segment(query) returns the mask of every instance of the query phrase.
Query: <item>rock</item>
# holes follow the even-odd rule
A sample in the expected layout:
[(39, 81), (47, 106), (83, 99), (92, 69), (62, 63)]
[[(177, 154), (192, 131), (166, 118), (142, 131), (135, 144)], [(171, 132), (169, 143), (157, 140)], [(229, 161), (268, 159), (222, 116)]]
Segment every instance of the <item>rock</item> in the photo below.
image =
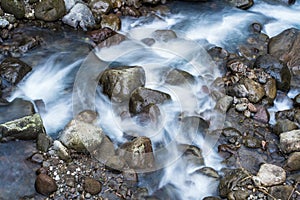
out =
[(121, 102), (128, 101), (132, 92), (137, 88), (145, 85), (145, 72), (143, 68), (138, 66), (133, 66), (135, 67), (120, 67), (113, 69), (108, 69), (103, 72), (99, 81), (99, 83), (102, 87), (103, 89), (103, 93), (104, 93), (109, 96), (110, 99), (115, 102)]
[(258, 139), (254, 137), (248, 136), (246, 137), (244, 137), (243, 140), (244, 145), (249, 148), (260, 148), (261, 146), (261, 140)]
[(111, 11), (112, 7), (112, 2), (109, 0), (91, 0), (89, 4), (89, 6), (91, 10), (94, 15), (94, 16), (98, 16), (103, 14), (107, 14)]
[(81, 112), (75, 117), (75, 120), (77, 120), (87, 123), (96, 125), (98, 118), (98, 113), (94, 111), (90, 110), (86, 110)]
[(220, 113), (226, 113), (231, 106), (233, 102), (233, 97), (226, 95), (222, 97), (217, 101), (215, 108), (216, 109), (220, 111), (222, 112)]
[(192, 145), (184, 144), (179, 144), (177, 147), (179, 153), (182, 153), (182, 158), (184, 161), (184, 163), (189, 163), (195, 166), (200, 166), (205, 164), (204, 161), (204, 157), (203, 157), (201, 149), (196, 146)]
[(124, 158), (130, 167), (136, 170), (146, 170), (154, 167), (154, 158), (151, 140), (149, 138), (145, 137), (139, 137), (130, 142), (125, 143), (119, 148), (118, 153), (122, 158)]
[(40, 132), (38, 135), (37, 140), (37, 148), (38, 150), (43, 152), (47, 152), (52, 143), (52, 138), (49, 136), (44, 132)]
[(2, 9), (6, 12), (14, 15), (16, 18), (21, 19), (25, 16), (25, 4), (23, 0), (1, 0), (1, 4), (0, 4)]
[(34, 11), (35, 13), (35, 17), (38, 19), (51, 22), (51, 21), (55, 21), (63, 17), (66, 12), (66, 8), (65, 5), (64, 0), (43, 0), (40, 2), (38, 2), (36, 6)]
[(300, 152), (295, 152), (291, 154), (290, 154), (288, 158), (286, 163), (285, 168), (286, 169), (289, 171), (296, 171), (300, 170)]
[(232, 127), (226, 127), (228, 128), (224, 128), (222, 131), (222, 135), (224, 135), (226, 137), (240, 137), (242, 136), (241, 132), (236, 129)]
[(92, 178), (86, 177), (84, 180), (84, 190), (89, 193), (93, 195), (96, 195), (101, 192), (102, 188), (102, 184), (98, 181)]
[(44, 195), (48, 196), (57, 190), (58, 187), (57, 186), (56, 182), (49, 176), (45, 174), (39, 174), (36, 179), (35, 186), (37, 192)]
[(276, 81), (278, 89), (283, 91), (287, 91), (290, 89), (291, 75), (289, 68), (283, 63), (281, 62), (276, 58), (269, 54), (267, 54), (258, 57), (255, 63), (255, 66), (258, 68), (264, 69), (264, 71), (274, 78)]
[(30, 161), (34, 163), (41, 164), (43, 163), (44, 159), (43, 155), (39, 153), (36, 153), (32, 155), (30, 159)]
[(228, 87), (226, 93), (230, 96), (235, 96), (239, 98), (246, 97), (248, 96), (249, 92), (245, 86), (246, 85), (242, 84), (236, 83), (238, 84), (234, 84), (233, 86)]
[(187, 117), (183, 117), (180, 121), (180, 133), (184, 135), (186, 136), (184, 137), (191, 139), (192, 142), (199, 134), (200, 134), (204, 135), (208, 129), (209, 127), (209, 123), (202, 118), (197, 116), (185, 116)]
[(121, 34), (117, 33), (112, 36), (103, 41), (96, 46), (99, 48), (106, 48), (116, 45), (118, 45), (127, 39), (126, 36), (125, 36)]
[(112, 14), (106, 15), (102, 15), (101, 26), (102, 28), (107, 27), (115, 31), (117, 31), (121, 29), (121, 22), (120, 18), (116, 15), (111, 13)]
[(218, 179), (220, 177), (217, 171), (210, 167), (204, 167), (198, 170), (195, 171), (198, 172), (206, 176)]
[(100, 147), (103, 140), (104, 140), (105, 136), (102, 129), (98, 127), (88, 123), (79, 120), (73, 119), (67, 124), (62, 132), (59, 137), (59, 141), (60, 141), (68, 148), (74, 149), (78, 152), (85, 152), (85, 153), (94, 151), (95, 149)]
[(13, 139), (28, 140), (32, 140), (37, 139), (38, 134), (44, 132), (44, 129), (42, 120), (39, 114), (33, 114), (35, 115), (28, 116), (18, 119), (11, 121), (5, 123), (0, 125), (0, 138), (3, 139), (9, 140)]
[(298, 129), (298, 126), (293, 122), (288, 119), (280, 119), (278, 120), (277, 120), (276, 124), (273, 129), (274, 132), (279, 135), (284, 132), (292, 131), (293, 130)]
[(154, 31), (152, 35), (155, 40), (161, 42), (167, 42), (173, 39), (176, 39), (177, 37), (176, 33), (174, 31), (170, 30), (158, 30)]
[(122, 5), (121, 9), (122, 15), (125, 16), (140, 17), (142, 15), (140, 11), (137, 9), (133, 7), (125, 6), (124, 8)]
[(155, 90), (145, 88), (141, 87), (136, 88), (131, 94), (130, 100), (129, 103), (129, 110), (131, 114), (135, 115), (140, 114), (145, 111), (146, 108), (151, 104), (161, 104), (165, 102), (166, 101), (171, 99), (171, 96), (168, 94)]
[(249, 110), (245, 110), (244, 112), (244, 116), (248, 118), (252, 117), (251, 116), (251, 112)]
[(30, 115), (32, 115), (35, 113), (33, 104), (29, 101), (24, 100), (22, 99), (19, 98), (15, 99), (11, 102), (4, 103), (0, 103), (0, 113), (5, 113), (5, 115), (0, 115), (0, 123), (4, 123), (10, 121), (20, 118)]
[(107, 160), (105, 164), (105, 165), (109, 170), (114, 171), (121, 172), (125, 169), (129, 167), (126, 165), (126, 161), (122, 158), (116, 155), (114, 156), (110, 156)]
[(53, 144), (53, 149), (57, 151), (56, 152), (58, 156), (60, 159), (69, 162), (67, 161), (71, 161), (71, 156), (69, 154), (68, 149), (64, 146), (63, 145), (60, 141), (56, 140), (55, 140)]
[(88, 36), (96, 43), (98, 44), (98, 43), (102, 42), (108, 38), (116, 34), (116, 32), (109, 28), (106, 27), (101, 29), (90, 31), (92, 32), (88, 32)]
[(287, 185), (280, 185), (278, 186), (274, 186), (269, 189), (268, 193), (274, 198), (280, 200), (278, 199), (283, 200), (288, 200), (293, 198), (290, 198), (290, 193), (291, 195), (294, 189), (293, 186)]
[(209, 54), (211, 58), (218, 67), (222, 74), (225, 74), (226, 72), (226, 64), (228, 60), (229, 56), (229, 52), (224, 49), (220, 47), (212, 47), (214, 48), (210, 48), (207, 53)]
[(245, 73), (248, 67), (244, 60), (239, 58), (235, 59), (233, 59), (227, 62), (227, 68), (231, 70), (232, 72), (239, 73)]
[(280, 134), (280, 146), (283, 151), (283, 152), (288, 153), (294, 152), (296, 151), (300, 151), (300, 130), (298, 129), (299, 130), (288, 131), (290, 132), (285, 132)]
[(275, 79), (271, 78), (269, 79), (268, 79), (264, 86), (264, 89), (266, 94), (266, 98), (269, 104), (272, 105), (273, 105), (273, 102), (277, 95), (277, 90), (276, 83)]
[(260, 122), (268, 124), (270, 119), (270, 115), (267, 109), (263, 106), (258, 106), (257, 109), (257, 111), (253, 117), (253, 119), (254, 119)]
[(161, 120), (161, 114), (160, 110), (158, 106), (154, 104), (149, 104), (149, 105), (145, 107), (142, 113), (137, 117), (137, 121), (142, 125), (146, 125), (149, 126), (149, 125), (154, 129), (159, 127)]
[(127, 169), (123, 171), (122, 174), (125, 182), (131, 186), (136, 186), (138, 182), (138, 174), (132, 169)]
[(30, 66), (18, 59), (9, 57), (9, 58), (4, 59), (0, 65), (0, 86), (2, 90), (4, 89), (8, 90), (12, 88), (10, 87), (17, 85), (32, 69)]
[(255, 107), (256, 106), (251, 103), (248, 103), (247, 106), (249, 111), (253, 113), (256, 113), (257, 112), (257, 108)]
[(234, 190), (237, 190), (238, 186), (242, 185), (241, 184), (240, 182), (245, 179), (248, 175), (244, 170), (240, 169), (234, 169), (227, 171), (221, 179), (220, 181), (219, 188), (219, 193), (220, 197), (225, 198), (227, 198), (230, 193)]
[(257, 177), (261, 184), (265, 186), (272, 186), (281, 184), (285, 182), (286, 178), (286, 174), (285, 170), (280, 167), (277, 166), (272, 164), (262, 164), (260, 168), (258, 174), (257, 172)]
[(238, 8), (243, 9), (245, 10), (249, 8), (254, 4), (253, 0), (230, 0), (229, 2), (234, 6)]
[(237, 111), (241, 112), (245, 111), (248, 107), (248, 104), (246, 103), (240, 103), (242, 104), (237, 104), (235, 107)]
[(66, 11), (69, 12), (72, 7), (79, 1), (77, 0), (64, 0)]
[(81, 27), (82, 29), (86, 31), (89, 28), (94, 27), (95, 23), (95, 20), (93, 15), (89, 8), (84, 4), (80, 3), (77, 3), (70, 11), (69, 13), (62, 18), (63, 23), (67, 24), (75, 28)]
[(249, 101), (253, 103), (257, 103), (264, 97), (265, 93), (265, 91), (263, 87), (258, 83), (250, 79), (246, 78), (244, 81), (244, 84), (249, 93), (248, 96)]
[(167, 74), (165, 78), (165, 83), (172, 85), (190, 85), (194, 83), (195, 81), (195, 77), (194, 79), (193, 75), (192, 75), (185, 71), (178, 69), (171, 69)]
[(300, 94), (299, 94), (295, 96), (294, 101), (294, 106), (296, 107), (300, 107)]

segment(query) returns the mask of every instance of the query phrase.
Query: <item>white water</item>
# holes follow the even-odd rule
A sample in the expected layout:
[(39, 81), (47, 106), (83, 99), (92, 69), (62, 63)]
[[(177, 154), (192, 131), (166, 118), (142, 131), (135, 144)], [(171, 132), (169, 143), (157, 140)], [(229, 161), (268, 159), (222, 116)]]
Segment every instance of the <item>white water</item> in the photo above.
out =
[[(95, 51), (98, 58), (107, 62), (116, 61), (128, 65), (138, 65), (143, 66), (146, 72), (146, 87), (163, 91), (169, 93), (172, 97), (173, 103), (160, 107), (163, 114), (162, 126), (156, 129), (149, 127), (141, 127), (132, 120), (122, 120), (114, 111), (106, 97), (100, 94), (99, 90), (94, 90), (94, 96), (85, 95), (85, 91), (77, 91), (80, 96), (91, 99), (93, 105), (100, 114), (100, 120), (99, 124), (114, 141), (116, 145), (125, 141), (124, 133), (137, 132), (144, 135), (150, 135), (153, 143), (162, 142), (166, 146), (168, 159), (163, 155), (155, 155), (167, 159), (162, 164), (164, 175), (155, 187), (149, 187), (150, 193), (169, 184), (176, 188), (178, 199), (201, 199), (206, 196), (217, 194), (217, 181), (204, 175), (192, 173), (204, 166), (196, 166), (186, 162), (177, 149), (175, 143), (187, 143), (192, 144), (202, 149), (206, 165), (218, 170), (222, 169), (221, 160), (214, 149), (215, 141), (208, 142), (208, 139), (199, 134), (192, 133), (193, 139), (184, 136), (177, 131), (181, 129), (176, 123), (176, 115), (182, 112), (191, 115), (199, 115), (210, 121), (216, 129), (222, 127), (222, 123), (215, 121), (217, 117), (209, 111), (214, 107), (214, 103), (207, 94), (202, 91), (202, 86), (209, 86), (214, 79), (220, 75), (216, 67), (214, 67), (203, 47), (216, 45), (235, 50), (237, 42), (247, 36), (249, 25), (256, 21), (264, 24), (263, 31), (272, 37), (288, 27), (300, 27), (299, 14), (300, 3), (290, 7), (274, 6), (256, 1), (256, 5), (248, 11), (244, 11), (223, 6), (209, 7), (213, 4), (201, 4), (201, 6), (189, 6), (185, 4), (174, 3), (172, 14), (153, 19), (145, 18), (138, 19), (124, 18), (121, 33), (132, 39), (112, 48)], [(20, 84), (18, 89), (11, 98), (22, 97), (33, 100), (42, 99), (46, 107), (46, 112), (41, 114), (48, 134), (57, 135), (57, 131), (61, 130), (72, 117), (74, 109), (71, 89), (75, 78), (74, 74), (83, 60), (75, 58), (72, 63), (56, 62), (59, 58), (65, 56), (64, 52), (51, 55), (33, 69), (30, 75)], [(198, 78), (197, 84), (184, 86), (184, 88), (167, 85), (163, 83), (162, 71), (171, 68), (178, 68), (189, 72)], [(166, 43), (158, 42), (149, 47), (141, 42), (142, 38), (152, 37), (152, 32), (157, 29), (171, 29), (175, 31), (179, 38)], [(274, 108), (269, 111), (288, 109), (291, 105), (290, 99), (276, 100)], [(142, 179), (142, 185), (148, 185), (146, 180)], [(83, 78), (75, 81), (85, 83)], [(65, 50), (70, 54), (73, 50)], [(104, 69), (100, 67), (98, 72)]]

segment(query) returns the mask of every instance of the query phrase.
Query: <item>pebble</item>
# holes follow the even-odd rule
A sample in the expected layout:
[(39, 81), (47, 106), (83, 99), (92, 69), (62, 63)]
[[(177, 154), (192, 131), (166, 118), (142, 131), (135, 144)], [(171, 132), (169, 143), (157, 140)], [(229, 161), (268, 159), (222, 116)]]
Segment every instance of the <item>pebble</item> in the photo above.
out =
[(101, 192), (102, 188), (102, 184), (98, 181), (92, 178), (86, 177), (84, 181), (84, 190), (88, 193), (93, 194), (91, 195), (95, 195)]
[(248, 118), (252, 117), (251, 116), (251, 112), (249, 110), (245, 110), (244, 112), (244, 116)]
[(236, 108), (237, 111), (242, 112), (246, 110), (248, 106), (246, 103), (240, 103), (242, 104), (237, 104), (235, 108)]
[(254, 104), (250, 103), (248, 103), (248, 108), (250, 112), (255, 113), (257, 112), (257, 110)]
[(45, 195), (49, 195), (57, 190), (58, 187), (55, 181), (49, 176), (45, 174), (39, 174), (36, 179), (35, 184), (36, 191), (41, 194)]

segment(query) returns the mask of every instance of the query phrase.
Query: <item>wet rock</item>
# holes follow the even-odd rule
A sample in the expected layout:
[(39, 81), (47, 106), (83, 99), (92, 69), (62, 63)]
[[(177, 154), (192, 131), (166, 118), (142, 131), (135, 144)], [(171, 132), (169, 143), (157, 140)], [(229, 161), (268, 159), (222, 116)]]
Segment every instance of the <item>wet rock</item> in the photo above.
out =
[(297, 110), (295, 109), (288, 109), (290, 110), (285, 110), (276, 112), (275, 114), (275, 118), (276, 120), (283, 119), (289, 119), (290, 121), (294, 121), (296, 113), (297, 113)]
[(131, 114), (136, 115), (141, 113), (144, 112), (145, 108), (151, 104), (161, 104), (165, 102), (166, 101), (171, 99), (170, 95), (159, 91), (145, 88), (141, 87), (139, 87), (132, 92), (129, 103), (129, 110)]
[(248, 107), (248, 104), (246, 103), (240, 103), (242, 104), (237, 104), (235, 107), (237, 111), (241, 112), (245, 111)]
[(126, 16), (139, 17), (142, 15), (140, 11), (137, 9), (131, 6), (132, 7), (126, 6), (125, 7), (121, 7), (121, 9), (122, 15)]
[(91, 10), (95, 16), (109, 13), (111, 11), (112, 7), (112, 2), (109, 0), (91, 0), (89, 4), (89, 6)]
[(296, 97), (294, 99), (294, 106), (299, 107), (300, 107), (300, 94), (296, 95)]
[(126, 161), (122, 158), (120, 156), (114, 155), (116, 156), (110, 156), (107, 160), (105, 164), (105, 165), (109, 170), (114, 171), (121, 172), (125, 169), (129, 167), (126, 165)]
[(288, 158), (286, 163), (285, 168), (286, 169), (289, 171), (296, 171), (300, 170), (300, 152), (295, 152), (291, 154), (290, 154)]
[(263, 86), (256, 82), (250, 79), (246, 78), (244, 81), (244, 84), (249, 93), (248, 96), (249, 101), (253, 103), (257, 103), (263, 98), (265, 94), (265, 90), (264, 90)]
[(275, 133), (279, 135), (280, 134), (284, 132), (292, 131), (293, 130), (298, 129), (298, 126), (293, 122), (288, 119), (281, 119), (277, 120), (276, 124), (273, 129)]
[(69, 162), (67, 161), (71, 161), (71, 157), (69, 153), (67, 148), (59, 141), (57, 140), (55, 140), (53, 144), (53, 149), (57, 151), (56, 152), (59, 158), (63, 160)]
[(66, 126), (62, 132), (59, 137), (59, 140), (68, 148), (74, 149), (78, 152), (87, 152), (91, 151), (100, 146), (105, 136), (102, 129), (98, 127), (88, 123), (74, 119), (73, 118)]
[(152, 35), (155, 40), (161, 42), (167, 42), (173, 39), (176, 39), (177, 37), (176, 33), (174, 31), (170, 30), (158, 30), (154, 31)]
[(138, 174), (132, 169), (127, 169), (123, 171), (122, 174), (124, 178), (124, 179), (128, 185), (129, 184), (131, 186), (136, 186), (138, 182)]
[(38, 19), (46, 21), (55, 21), (61, 18), (66, 12), (66, 10), (64, 0), (43, 0), (37, 4), (35, 8), (35, 17)]
[(89, 193), (93, 195), (95, 195), (101, 192), (102, 188), (102, 184), (98, 181), (92, 178), (86, 177), (84, 180), (84, 190)]
[(257, 68), (261, 68), (265, 70), (264, 71), (273, 77), (276, 81), (278, 89), (284, 91), (288, 91), (290, 87), (291, 78), (291, 74), (290, 71), (286, 65), (278, 60), (278, 59), (269, 54), (265, 54), (267, 55), (263, 55), (257, 58), (255, 65)]
[(205, 133), (209, 127), (209, 125), (207, 121), (206, 122), (203, 118), (196, 116), (186, 116), (181, 119), (180, 122), (181, 128), (180, 126), (181, 133), (185, 135), (185, 137), (191, 139), (192, 142), (197, 136), (197, 135), (201, 134), (205, 134)]
[(277, 90), (276, 83), (275, 79), (271, 78), (269, 79), (268, 79), (264, 86), (264, 89), (266, 94), (266, 98), (269, 104), (272, 105), (273, 105), (273, 102), (276, 97), (277, 93)]
[(218, 179), (219, 177), (219, 175), (217, 171), (210, 167), (204, 167), (196, 171), (198, 174), (198, 172), (206, 176)]
[(108, 14), (110, 15), (102, 15), (101, 26), (102, 28), (107, 27), (115, 31), (117, 31), (121, 29), (121, 21), (119, 17), (117, 15), (113, 14)]
[(0, 138), (3, 139), (9, 140), (13, 139), (28, 140), (32, 140), (37, 139), (38, 134), (44, 132), (44, 129), (42, 120), (39, 114), (33, 114), (35, 115), (28, 116), (18, 119), (11, 121), (5, 123), (0, 125)]
[(221, 178), (219, 186), (219, 193), (220, 197), (225, 198), (227, 198), (230, 193), (234, 190), (237, 190), (238, 188), (241, 184), (240, 182), (245, 179), (248, 175), (244, 170), (240, 169), (234, 169), (226, 172), (222, 178)]
[(144, 108), (142, 113), (139, 114), (137, 118), (138, 122), (142, 125), (151, 125), (151, 127), (155, 128), (159, 127), (159, 125), (161, 121), (161, 114), (160, 110), (158, 106), (154, 104), (150, 104)]
[(69, 13), (62, 18), (63, 23), (67, 24), (72, 27), (77, 28), (81, 27), (83, 30), (87, 30), (89, 28), (93, 27), (95, 24), (95, 20), (93, 15), (89, 8), (84, 4), (80, 3), (77, 3), (70, 11)]
[(241, 132), (236, 129), (232, 127), (229, 127), (222, 130), (222, 135), (224, 135), (226, 137), (240, 137), (242, 136)]
[(136, 170), (146, 170), (154, 167), (154, 158), (151, 140), (149, 138), (145, 137), (139, 137), (130, 142), (125, 143), (119, 148), (118, 153), (122, 158), (124, 158), (130, 167)]
[(109, 28), (106, 27), (101, 29), (95, 30), (94, 30), (88, 33), (88, 35), (94, 42), (98, 44), (98, 43), (102, 42), (108, 38), (116, 34), (116, 32)]
[(20, 82), (32, 69), (30, 66), (20, 60), (16, 58), (5, 58), (0, 65), (0, 76), (1, 80), (0, 83), (2, 91), (4, 89), (8, 90), (11, 89), (12, 86), (14, 86)]
[(38, 164), (42, 164), (42, 163), (44, 160), (44, 158), (42, 154), (36, 153), (35, 154), (31, 156), (30, 161)]
[(253, 119), (254, 119), (260, 122), (268, 124), (270, 119), (270, 115), (268, 111), (265, 107), (261, 106), (258, 106), (257, 109), (257, 111), (253, 117)]
[(117, 33), (112, 36), (103, 41), (96, 46), (99, 48), (103, 48), (107, 47), (107, 48), (112, 46), (117, 45), (121, 43), (127, 39), (126, 36), (125, 36), (121, 34)]
[(35, 186), (37, 192), (44, 195), (48, 196), (57, 190), (58, 187), (55, 181), (49, 176), (45, 174), (39, 174), (36, 179)]
[(43, 152), (47, 152), (52, 143), (52, 138), (45, 133), (46, 132), (42, 132), (38, 134), (37, 141), (37, 148), (38, 150)]
[(81, 112), (76, 116), (75, 115), (75, 120), (77, 120), (87, 123), (96, 125), (95, 124), (97, 123), (98, 117), (98, 113), (94, 111), (90, 110), (86, 110)]
[(131, 93), (137, 88), (141, 86), (144, 86), (145, 82), (145, 72), (143, 68), (138, 66), (134, 66), (136, 67), (120, 67), (118, 68), (105, 70), (101, 76), (99, 83), (102, 87), (105, 94), (109, 96), (112, 101), (117, 102), (123, 102), (129, 100)]
[(244, 137), (243, 140), (244, 145), (249, 148), (260, 148), (261, 146), (261, 140), (258, 139), (254, 137), (248, 136), (246, 137)]
[(285, 132), (280, 134), (280, 146), (283, 151), (283, 152), (288, 153), (294, 152), (296, 151), (300, 151), (300, 130), (298, 129), (299, 130), (288, 131), (290, 132)]
[(25, 15), (25, 4), (23, 0), (2, 0), (0, 6), (1, 4), (1, 8), (6, 12), (12, 14), (17, 18), (20, 19), (24, 17)]
[(19, 98), (15, 99), (11, 102), (4, 103), (0, 103), (0, 113), (5, 113), (5, 115), (0, 115), (0, 123), (4, 123), (10, 121), (20, 118), (30, 115), (32, 115), (35, 113), (33, 104), (29, 101), (24, 100), (22, 99)]
[(77, 0), (64, 0), (66, 11), (69, 12), (72, 7), (79, 1)]
[(196, 146), (193, 145), (181, 144), (177, 146), (178, 151), (181, 153), (182, 153), (183, 158), (185, 162), (185, 163), (189, 163), (194, 165), (195, 166), (205, 165), (204, 160), (201, 149)]
[(245, 9), (245, 10), (249, 8), (254, 4), (253, 0), (230, 0), (229, 3), (230, 3), (234, 6), (241, 9)]
[(246, 63), (242, 59), (238, 58), (239, 59), (233, 59), (229, 61), (228, 60), (227, 67), (227, 68), (231, 70), (232, 72), (239, 73), (245, 73), (248, 67)]
[(222, 112), (220, 113), (226, 113), (231, 106), (233, 102), (233, 97), (226, 95), (222, 97), (217, 101), (215, 108), (216, 109), (220, 111)]
[(278, 185), (284, 183), (286, 179), (286, 174), (285, 170), (280, 167), (277, 166), (272, 164), (262, 164), (260, 168), (258, 174), (257, 172), (257, 177), (261, 184), (265, 186), (269, 186)]
[(245, 86), (244, 84), (238, 84), (240, 83), (236, 84), (235, 84), (231, 87), (227, 88), (227, 94), (230, 96), (235, 96), (240, 98), (245, 97), (247, 97), (249, 93), (249, 92)]
[(172, 70), (168, 72), (165, 78), (165, 83), (172, 85), (188, 85), (193, 84), (195, 80), (193, 76), (187, 72), (179, 69), (172, 69)]
[(213, 47), (208, 50), (208, 54), (209, 54), (211, 58), (218, 67), (222, 74), (225, 74), (226, 72), (226, 64), (228, 60), (229, 54), (226, 50), (220, 47)]
[(287, 185), (281, 185), (277, 186), (274, 186), (269, 189), (269, 191), (268, 191), (270, 195), (273, 195), (271, 196), (277, 199), (286, 200), (292, 199), (290, 198), (290, 194), (292, 194), (293, 190), (293, 186)]

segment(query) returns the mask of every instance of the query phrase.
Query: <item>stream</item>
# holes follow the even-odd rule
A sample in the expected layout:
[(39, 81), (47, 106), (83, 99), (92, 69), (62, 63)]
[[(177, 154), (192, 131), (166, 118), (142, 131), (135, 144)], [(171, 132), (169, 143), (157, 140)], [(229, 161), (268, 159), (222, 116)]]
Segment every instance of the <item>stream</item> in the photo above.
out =
[[(56, 139), (59, 133), (75, 115), (84, 110), (96, 110), (100, 116), (98, 124), (114, 143), (115, 147), (127, 141), (128, 136), (146, 136), (150, 138), (153, 144), (153, 151), (158, 164), (155, 169), (145, 169), (139, 173), (149, 173), (140, 177), (139, 186), (148, 188), (150, 194), (165, 195), (165, 199), (180, 200), (194, 200), (218, 194), (218, 180), (196, 172), (204, 166), (210, 167), (218, 171), (223, 168), (222, 159), (217, 152), (217, 138), (206, 137), (205, 133), (199, 133), (198, 124), (193, 123), (188, 127), (183, 127), (174, 120), (181, 114), (188, 116), (199, 116), (210, 122), (210, 131), (220, 129), (224, 126), (225, 117), (214, 111), (215, 102), (207, 91), (215, 79), (223, 75), (205, 49), (215, 46), (219, 46), (235, 53), (239, 44), (250, 35), (250, 27), (252, 23), (257, 22), (263, 25), (262, 32), (272, 37), (291, 27), (300, 28), (300, 2), (288, 7), (281, 5), (272, 5), (263, 1), (255, 1), (255, 5), (246, 11), (212, 1), (207, 3), (194, 3), (174, 2), (170, 4), (170, 12), (166, 14), (162, 13), (155, 14), (151, 17), (142, 17), (138, 19), (130, 17), (122, 17), (122, 28), (119, 33), (125, 35), (128, 39), (120, 44), (105, 48), (98, 48), (90, 49), (90, 42), (82, 33), (64, 32), (54, 32), (50, 34), (41, 29), (25, 28), (28, 33), (41, 35), (44, 40), (43, 46), (35, 49), (24, 55), (21, 59), (34, 68), (31, 73), (23, 79), (9, 99), (21, 98), (31, 101), (42, 100), (46, 109), (38, 109), (42, 118), (47, 134)], [(162, 117), (156, 125), (141, 126), (136, 120), (129, 119), (123, 120), (120, 113), (128, 110), (112, 103), (102, 92), (97, 83), (98, 75), (107, 68), (116, 66), (142, 66), (146, 73), (146, 82), (145, 87), (165, 92), (171, 95), (172, 102), (160, 106)], [(195, 81), (178, 86), (165, 83), (165, 73), (172, 69), (178, 69), (186, 71), (196, 77)], [(187, 162), (187, 158), (177, 148), (177, 143), (193, 145), (201, 149), (204, 159), (204, 163)], [(292, 107), (291, 101), (279, 96), (275, 101), (274, 107), (270, 108), (271, 117), (270, 124), (275, 124), (274, 112)], [(145, 39), (155, 36), (158, 30), (173, 30), (165, 35), (158, 35), (156, 42), (150, 46), (146, 44)], [(16, 187), (23, 187), (24, 182), (18, 180), (12, 183), (6, 183), (5, 188)], [(0, 165), (0, 175), (6, 169), (16, 164), (6, 161)], [(8, 156), (13, 149), (4, 145), (0, 145), (0, 151), (6, 151)], [(293, 87), (287, 97), (293, 98), (299, 89)], [(25, 174), (31, 170), (29, 166), (19, 173)], [(0, 188), (4, 188), (3, 184), (0, 180)], [(24, 193), (29, 191), (21, 189)]]

